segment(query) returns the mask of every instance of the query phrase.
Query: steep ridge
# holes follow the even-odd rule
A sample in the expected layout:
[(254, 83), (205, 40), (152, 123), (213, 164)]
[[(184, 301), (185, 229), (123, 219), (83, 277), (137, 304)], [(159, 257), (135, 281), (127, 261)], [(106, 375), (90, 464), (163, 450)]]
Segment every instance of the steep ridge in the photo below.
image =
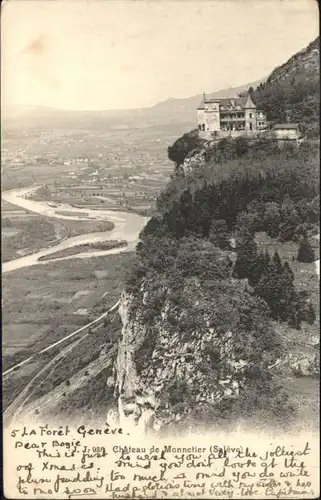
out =
[[(143, 425), (158, 430), (182, 422), (185, 426), (189, 421), (204, 425), (214, 419), (217, 425), (223, 425), (224, 419), (242, 419), (250, 411), (271, 412), (270, 420), (280, 418), (280, 411), (286, 412), (286, 396), (273, 381), (269, 367), (277, 365), (284, 356), (284, 340), (278, 335), (267, 303), (253, 291), (248, 279), (239, 279), (235, 275), (235, 260), (237, 256), (231, 244), (227, 250), (217, 248), (215, 237), (209, 239), (198, 236), (156, 236), (161, 227), (153, 219), (143, 232), (142, 241), (137, 250), (138, 263), (127, 283), (126, 290), (123, 294), (119, 311), (123, 327), (113, 376), (108, 383), (113, 386), (118, 405), (118, 413), (122, 424)], [(312, 352), (308, 361), (303, 355), (302, 364), (307, 375), (318, 373), (318, 357)], [(178, 216), (166, 212), (164, 218), (174, 219)], [(204, 224), (204, 219), (197, 217), (199, 227)], [(185, 172), (192, 173), (189, 166), (184, 164)], [(303, 320), (310, 322), (309, 316), (302, 315)], [(295, 370), (299, 373), (301, 368), (295, 365)], [(289, 363), (294, 363), (290, 354)], [(197, 190), (194, 199), (199, 196)]]
[[(122, 296), (119, 312), (123, 324), (120, 342), (112, 376), (107, 380), (118, 402), (118, 416), (123, 424), (142, 426), (157, 431), (194, 425), (233, 426), (249, 416), (273, 426), (276, 421), (286, 429), (296, 412), (279, 382), (279, 373), (291, 373), (291, 354), (287, 362), (287, 338), (278, 334), (280, 324), (290, 333), (300, 331), (302, 325), (313, 329), (318, 326), (319, 317), (309, 293), (299, 288), (290, 264), (279, 256), (259, 253), (255, 238), (257, 234), (299, 245), (301, 241), (309, 242), (317, 230), (319, 218), (318, 177), (318, 150), (314, 144), (302, 144), (298, 150), (288, 149), (280, 150), (269, 142), (249, 144), (244, 140), (224, 140), (217, 144), (205, 144), (197, 140), (197, 132), (192, 132), (192, 141), (181, 140), (176, 147), (183, 149), (169, 184), (158, 199), (158, 214), (153, 217), (142, 232), (136, 252), (136, 261)], [(303, 60), (311, 62), (311, 71), (315, 71), (313, 45), (293, 59), (300, 68)], [(314, 377), (319, 371), (319, 357), (313, 351), (304, 374)], [(265, 88), (271, 89), (278, 78), (275, 74)], [(310, 119), (301, 105), (302, 118)], [(293, 103), (288, 95), (289, 110)], [(283, 366), (280, 372), (274, 367)]]
[(261, 83), (256, 89), (253, 96), (256, 103), (260, 108), (264, 109), (269, 120), (282, 122), (286, 121), (295, 122), (299, 122), (305, 125), (308, 133), (313, 137), (318, 137), (319, 133), (319, 116), (320, 94), (319, 68), (320, 66), (320, 41), (318, 37), (304, 49), (294, 55), (284, 64), (274, 70), (268, 78), (265, 83)]

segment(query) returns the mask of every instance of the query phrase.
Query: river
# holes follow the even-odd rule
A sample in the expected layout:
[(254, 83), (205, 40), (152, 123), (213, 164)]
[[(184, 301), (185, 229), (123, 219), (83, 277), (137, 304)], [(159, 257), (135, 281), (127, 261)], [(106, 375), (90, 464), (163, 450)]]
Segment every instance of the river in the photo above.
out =
[[(113, 254), (117, 254), (121, 252), (134, 250), (138, 241), (139, 233), (146, 224), (149, 218), (133, 213), (116, 211), (100, 210), (95, 210), (88, 208), (76, 209), (67, 204), (57, 204), (57, 207), (50, 206), (48, 202), (26, 199), (25, 196), (32, 193), (37, 187), (18, 189), (2, 192), (2, 199), (24, 209), (47, 217), (72, 220), (83, 220), (110, 221), (114, 223), (115, 227), (110, 231), (90, 233), (68, 238), (53, 246), (39, 251), (30, 255), (18, 258), (2, 263), (2, 272), (4, 273), (26, 267), (36, 265), (46, 265), (53, 260), (39, 261), (39, 257), (46, 256), (60, 250), (66, 249), (81, 244), (101, 242), (111, 240), (127, 240), (127, 246), (100, 251), (89, 251), (69, 256), (56, 259), (54, 261), (76, 258), (85, 258)], [(73, 216), (57, 214), (58, 211), (76, 212), (78, 216)]]

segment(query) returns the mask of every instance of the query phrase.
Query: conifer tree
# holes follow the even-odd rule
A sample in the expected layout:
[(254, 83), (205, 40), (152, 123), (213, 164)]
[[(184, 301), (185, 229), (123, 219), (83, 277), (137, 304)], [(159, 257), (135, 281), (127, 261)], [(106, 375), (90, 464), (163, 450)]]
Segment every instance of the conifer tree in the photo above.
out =
[(292, 302), (289, 317), (289, 325), (293, 328), (300, 329), (300, 324), (299, 311), (296, 306), (294, 302)]
[(282, 272), (284, 279), (284, 285), (289, 289), (293, 287), (294, 281), (294, 275), (292, 270), (288, 262), (286, 261), (285, 260), (283, 267), (283, 272)]
[(255, 293), (265, 300), (269, 307), (273, 318), (282, 320), (286, 318), (287, 302), (283, 285), (282, 275), (279, 270), (273, 259), (268, 265), (255, 288)]
[(315, 259), (315, 255), (313, 249), (311, 245), (306, 238), (305, 238), (301, 240), (299, 248), (297, 260), (300, 262), (309, 263), (313, 262)]
[(212, 222), (209, 235), (210, 241), (216, 246), (221, 249), (228, 249), (230, 246), (230, 240), (229, 242), (230, 237), (227, 224), (225, 220), (218, 220), (214, 219)]
[(312, 304), (310, 303), (309, 303), (307, 308), (306, 317), (306, 321), (311, 325), (315, 322), (316, 316), (314, 308)]
[(273, 256), (273, 261), (276, 267), (278, 273), (279, 272), (281, 274), (283, 270), (283, 267), (282, 262), (278, 253), (279, 252), (275, 252)]
[(248, 278), (251, 285), (252, 283), (252, 276), (257, 276), (257, 246), (252, 236), (248, 234), (243, 234), (241, 240), (237, 246), (237, 258), (235, 264), (234, 273), (237, 277), (241, 279)]
[(264, 271), (266, 271), (268, 266), (270, 262), (270, 256), (267, 250), (266, 250), (264, 254)]
[(252, 275), (252, 285), (256, 285), (259, 281), (264, 273), (266, 268), (265, 261), (265, 257), (262, 251), (261, 253), (257, 256), (256, 265), (256, 271), (254, 275)]

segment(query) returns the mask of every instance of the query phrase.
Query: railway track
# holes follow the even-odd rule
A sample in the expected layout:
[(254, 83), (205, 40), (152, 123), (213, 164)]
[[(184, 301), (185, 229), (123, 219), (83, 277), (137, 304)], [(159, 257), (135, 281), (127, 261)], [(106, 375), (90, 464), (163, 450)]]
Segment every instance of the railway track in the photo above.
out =
[[(32, 396), (37, 388), (42, 385), (55, 369), (55, 365), (62, 360), (83, 340), (88, 337), (89, 332), (87, 332), (78, 339), (64, 348), (45, 365), (28, 383), (3, 414), (3, 423), (6, 425), (13, 420), (16, 419)], [(115, 310), (119, 304), (118, 300), (114, 306), (94, 320), (83, 327), (71, 333), (59, 341), (52, 344), (38, 353), (33, 355), (6, 371), (3, 375), (7, 375), (15, 369), (40, 356), (44, 353), (48, 351), (79, 333), (83, 332), (96, 324), (96, 329), (100, 326), (100, 322), (111, 312)], [(45, 375), (51, 367), (52, 369), (49, 374)]]
[(3, 372), (3, 377), (11, 373), (11, 372), (33, 360), (34, 360), (43, 353), (47, 352), (57, 346), (76, 335), (88, 329), (99, 322), (103, 320), (109, 313), (113, 311), (117, 308), (119, 304), (119, 299), (110, 309), (91, 322), (69, 334), (62, 339), (51, 344), (37, 353), (34, 354), (10, 368)]

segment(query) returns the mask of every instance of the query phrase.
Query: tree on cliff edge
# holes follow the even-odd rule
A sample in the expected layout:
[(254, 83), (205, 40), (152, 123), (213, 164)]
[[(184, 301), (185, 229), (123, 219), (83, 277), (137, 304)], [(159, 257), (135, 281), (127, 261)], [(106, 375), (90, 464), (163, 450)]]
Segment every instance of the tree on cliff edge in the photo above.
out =
[(169, 159), (175, 163), (177, 168), (178, 167), (183, 164), (186, 157), (191, 151), (197, 149), (201, 146), (198, 135), (198, 130), (194, 130), (190, 132), (185, 134), (174, 142), (173, 145), (168, 147), (168, 155)]

